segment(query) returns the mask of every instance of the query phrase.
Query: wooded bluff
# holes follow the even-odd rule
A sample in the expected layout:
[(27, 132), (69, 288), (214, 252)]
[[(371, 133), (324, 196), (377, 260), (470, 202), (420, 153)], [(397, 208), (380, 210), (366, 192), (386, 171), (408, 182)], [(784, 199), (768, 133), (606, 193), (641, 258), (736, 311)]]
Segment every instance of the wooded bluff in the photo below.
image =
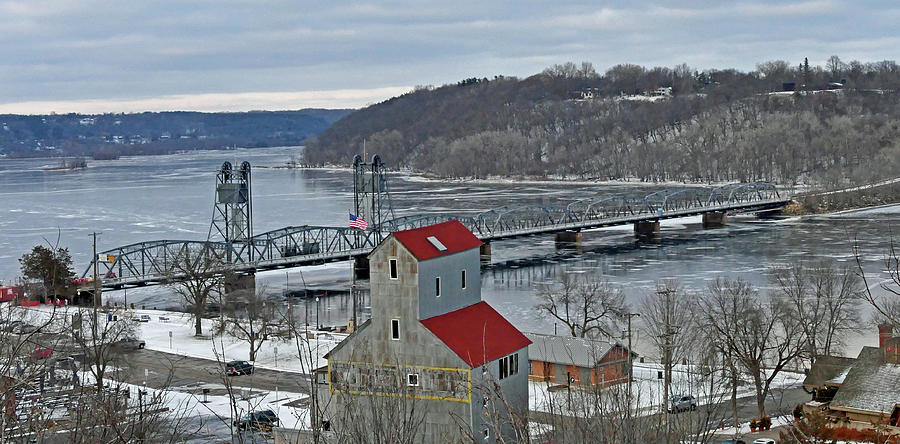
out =
[(802, 182), (832, 187), (872, 182), (897, 175), (900, 168), (900, 68), (892, 61), (874, 63), (844, 62), (834, 56), (824, 68), (801, 63), (797, 68), (784, 61), (760, 63), (756, 71), (746, 73), (735, 70), (696, 71), (686, 66), (647, 69), (636, 65), (617, 65), (600, 76), (589, 63), (557, 65), (527, 78), (474, 78), (439, 87), (417, 87), (414, 91), (351, 113), (307, 143), (306, 161), (315, 164), (344, 164), (363, 149), (379, 155), (390, 168), (407, 168), (445, 178), (526, 177), (698, 182), (762, 180), (790, 185)]

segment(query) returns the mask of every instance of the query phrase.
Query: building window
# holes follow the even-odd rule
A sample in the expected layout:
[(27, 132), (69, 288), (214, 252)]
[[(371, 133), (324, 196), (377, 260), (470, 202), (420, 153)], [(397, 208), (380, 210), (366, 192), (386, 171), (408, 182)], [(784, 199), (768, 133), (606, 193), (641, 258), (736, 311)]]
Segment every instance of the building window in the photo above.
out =
[(467, 285), (466, 278), (466, 270), (462, 270), (461, 273), (461, 287), (462, 289), (466, 289)]
[(389, 259), (390, 277), (390, 279), (397, 279), (398, 277), (398, 268), (397, 259)]
[(394, 340), (399, 340), (400, 338), (399, 326), (400, 320), (398, 319), (392, 319), (391, 322), (391, 339)]
[(499, 361), (499, 379), (504, 379), (510, 376), (518, 374), (518, 352), (508, 356), (502, 357)]
[(414, 373), (410, 373), (412, 374), (407, 374), (407, 380), (408, 386), (412, 387), (419, 386), (419, 375)]
[(435, 280), (435, 291), (436, 297), (440, 297), (441, 295), (441, 286), (440, 277), (436, 277)]

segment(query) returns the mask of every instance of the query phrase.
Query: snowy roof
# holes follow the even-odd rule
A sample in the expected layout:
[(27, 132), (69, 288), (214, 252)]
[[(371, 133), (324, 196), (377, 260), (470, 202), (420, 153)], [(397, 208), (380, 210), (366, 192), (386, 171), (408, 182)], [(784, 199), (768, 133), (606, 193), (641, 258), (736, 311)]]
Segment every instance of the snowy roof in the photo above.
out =
[(833, 356), (822, 356), (817, 359), (815, 363), (811, 368), (803, 383), (804, 386), (821, 388), (828, 384), (839, 384), (843, 381), (842, 377), (840, 382), (832, 382), (833, 379), (843, 374), (845, 377), (847, 372), (856, 360), (852, 358)]
[(567, 365), (573, 365), (584, 368), (594, 368), (597, 363), (603, 359), (616, 344), (608, 342), (581, 338), (533, 333), (524, 333), (532, 342), (528, 350), (530, 360)]
[(900, 402), (900, 364), (886, 363), (884, 359), (884, 350), (873, 347), (864, 347), (854, 364), (845, 377), (842, 384), (831, 403), (831, 408), (838, 410), (852, 410), (890, 414)]

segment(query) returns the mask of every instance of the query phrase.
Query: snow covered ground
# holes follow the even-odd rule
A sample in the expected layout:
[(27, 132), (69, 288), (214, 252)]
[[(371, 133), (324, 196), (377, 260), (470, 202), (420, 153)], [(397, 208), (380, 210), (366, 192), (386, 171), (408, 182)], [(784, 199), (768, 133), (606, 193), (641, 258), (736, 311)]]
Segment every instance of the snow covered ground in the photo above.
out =
[[(194, 325), (190, 315), (183, 313), (148, 310), (133, 310), (137, 314), (148, 314), (151, 318), (150, 322), (140, 324), (141, 338), (145, 340), (147, 349), (211, 360), (216, 360), (216, 351), (225, 355), (218, 358), (223, 361), (236, 360), (249, 360), (249, 343), (232, 337), (228, 335), (210, 336), (217, 320), (202, 319), (204, 337), (199, 338), (194, 335)], [(315, 339), (301, 340), (281, 338), (270, 339), (264, 343), (257, 353), (255, 365), (260, 368), (299, 373), (310, 373), (310, 366), (307, 357), (311, 351), (314, 358), (311, 369), (328, 364), (323, 356), (348, 335), (343, 334), (310, 330)], [(299, 359), (302, 352), (303, 360)]]
[[(137, 338), (145, 340), (147, 349), (204, 359), (217, 360), (217, 350), (220, 355), (218, 361), (240, 360), (249, 361), (249, 343), (226, 334), (220, 335), (211, 335), (218, 320), (210, 319), (202, 319), (203, 337), (194, 337), (194, 325), (190, 315), (185, 313), (159, 310), (120, 310), (113, 312), (121, 317), (128, 316), (136, 318), (142, 315), (149, 315), (150, 322), (136, 323)], [(280, 338), (271, 338), (264, 343), (257, 353), (255, 365), (260, 368), (297, 373), (310, 373), (310, 370), (328, 364), (323, 356), (347, 336), (346, 334), (309, 330), (312, 339)], [(48, 319), (53, 311), (52, 307), (46, 306), (29, 308), (19, 307), (25, 316), (38, 323), (41, 318)], [(77, 309), (72, 307), (61, 307), (56, 310), (56, 319), (66, 319)]]
[[(644, 414), (652, 414), (660, 411), (662, 407), (664, 390), (661, 379), (658, 379), (658, 372), (662, 370), (662, 365), (653, 363), (635, 363), (633, 371), (632, 396), (634, 408)], [(725, 385), (723, 381), (711, 387), (708, 382), (705, 384), (696, 367), (689, 365), (676, 365), (673, 370), (670, 392), (674, 395), (694, 395), (700, 405), (719, 402), (731, 395), (730, 391)], [(570, 393), (564, 389), (551, 392), (549, 383), (529, 381), (530, 410), (548, 412), (552, 407), (554, 411), (568, 411), (568, 397), (572, 397), (571, 413), (580, 415), (597, 413), (585, 410), (594, 404), (590, 402), (580, 402), (585, 392), (575, 389)], [(771, 384), (771, 390), (785, 389), (800, 386), (806, 375), (790, 372), (781, 372)], [(612, 403), (621, 402), (624, 398), (625, 384), (605, 388), (601, 393), (601, 397), (605, 394), (608, 402)], [(740, 386), (738, 393), (739, 397), (752, 396), (755, 392), (751, 385)]]

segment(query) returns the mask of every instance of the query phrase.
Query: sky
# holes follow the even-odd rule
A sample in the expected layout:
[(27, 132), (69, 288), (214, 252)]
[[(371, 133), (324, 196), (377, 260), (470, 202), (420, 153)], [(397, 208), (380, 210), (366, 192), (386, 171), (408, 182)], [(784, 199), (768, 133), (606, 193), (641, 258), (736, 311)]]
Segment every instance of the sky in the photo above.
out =
[(671, 67), (684, 62), (696, 69), (729, 68), (751, 71), (759, 61), (782, 59), (797, 65), (807, 56), (812, 64), (822, 64), (832, 55), (862, 62), (900, 59), (900, 3), (895, 0), (728, 1), (696, 0), (666, 1), (460, 0), (435, 2), (423, 0), (368, 2), (285, 0), (98, 1), (94, 0), (0, 0), (0, 113), (127, 112), (171, 110), (228, 111), (322, 108), (359, 108), (403, 93), (419, 85), (440, 85), (471, 77), (528, 76), (556, 63), (589, 61), (601, 72), (618, 63)]

